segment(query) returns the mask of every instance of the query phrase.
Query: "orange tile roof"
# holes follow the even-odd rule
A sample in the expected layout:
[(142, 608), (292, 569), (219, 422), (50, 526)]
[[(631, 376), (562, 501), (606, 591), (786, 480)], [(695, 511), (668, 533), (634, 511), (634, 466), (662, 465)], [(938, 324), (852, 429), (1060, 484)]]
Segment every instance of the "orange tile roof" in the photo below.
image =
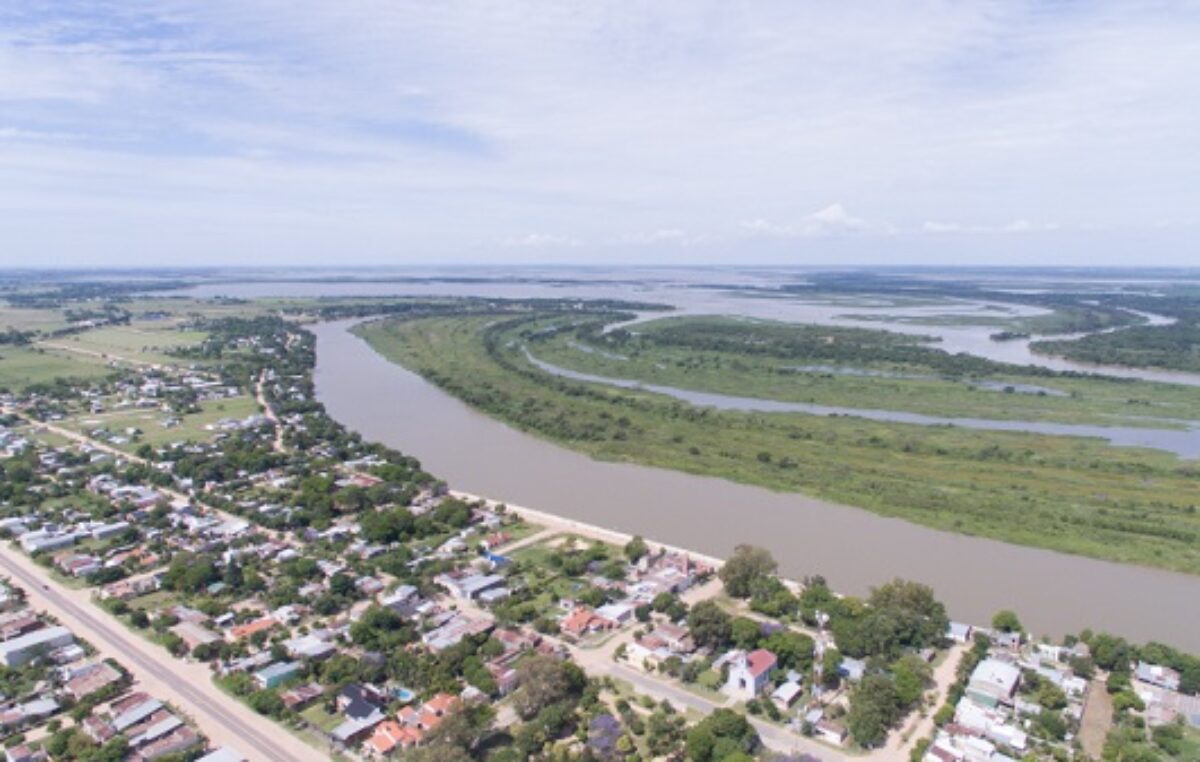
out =
[(432, 711), (440, 715), (444, 714), (456, 706), (459, 700), (456, 696), (448, 693), (439, 693), (425, 703), (424, 708)]
[(594, 616), (588, 608), (580, 607), (573, 610), (562, 622), (561, 629), (576, 635), (583, 633), (587, 628), (591, 622)]
[(235, 639), (241, 639), (252, 635), (258, 632), (270, 629), (278, 624), (278, 621), (272, 617), (264, 617), (242, 625), (236, 626), (231, 629), (231, 633)]
[(377, 726), (367, 743), (376, 751), (382, 754), (386, 754), (392, 751), (401, 741), (404, 734), (405, 728), (395, 721), (387, 720)]

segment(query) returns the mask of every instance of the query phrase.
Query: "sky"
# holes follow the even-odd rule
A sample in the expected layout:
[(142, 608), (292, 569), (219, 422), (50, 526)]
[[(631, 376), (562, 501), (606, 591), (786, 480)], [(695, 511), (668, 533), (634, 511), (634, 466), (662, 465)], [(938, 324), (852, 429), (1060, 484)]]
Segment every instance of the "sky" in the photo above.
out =
[(1200, 265), (1200, 4), (1133, 0), (813, 2), (481, 0), (156, 0), (0, 1), (0, 267), (533, 263), (542, 264), (725, 264)]

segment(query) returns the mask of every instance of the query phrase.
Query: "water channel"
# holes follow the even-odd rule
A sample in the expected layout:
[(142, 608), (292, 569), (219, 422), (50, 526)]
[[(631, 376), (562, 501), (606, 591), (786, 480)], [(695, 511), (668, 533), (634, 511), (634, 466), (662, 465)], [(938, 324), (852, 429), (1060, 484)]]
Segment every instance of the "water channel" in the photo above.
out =
[(1057, 635), (1091, 626), (1141, 641), (1155, 639), (1200, 652), (1200, 577), (1079, 557), (934, 530), (857, 509), (804, 496), (632, 464), (601, 462), (519, 431), (478, 412), (400, 366), (388, 362), (348, 330), (348, 320), (314, 326), (317, 339), (316, 393), (333, 417), (365, 436), (419, 457), (427, 469), (460, 489), (723, 557), (737, 544), (747, 542), (769, 547), (789, 577), (823, 573), (837, 590), (857, 594), (896, 576), (932, 584), (955, 618), (983, 623), (999, 608), (1013, 608), (1033, 632)]

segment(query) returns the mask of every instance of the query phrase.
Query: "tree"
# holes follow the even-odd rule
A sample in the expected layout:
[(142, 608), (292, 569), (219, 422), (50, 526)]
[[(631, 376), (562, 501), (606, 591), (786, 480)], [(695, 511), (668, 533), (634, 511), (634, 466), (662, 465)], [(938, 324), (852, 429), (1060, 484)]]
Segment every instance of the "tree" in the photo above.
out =
[(707, 600), (696, 604), (688, 614), (687, 622), (695, 643), (699, 646), (717, 649), (722, 647), (729, 641), (731, 633), (731, 624), (729, 615), (720, 608), (715, 602)]
[(281, 698), (272, 690), (259, 690), (249, 696), (248, 702), (253, 709), (261, 714), (269, 716), (278, 716), (283, 713), (285, 706)]
[(649, 552), (649, 548), (644, 540), (641, 536), (635, 536), (624, 546), (624, 551), (625, 555), (631, 563), (635, 563)]
[(461, 704), (448, 713), (426, 738), (426, 744), (431, 746), (440, 745), (450, 745), (468, 752), (473, 751), (484, 737), (491, 731), (495, 715), (495, 709), (490, 704)]
[(748, 650), (756, 649), (763, 637), (762, 627), (758, 621), (744, 617), (737, 617), (732, 621), (730, 636), (737, 648)]
[(753, 727), (742, 714), (726, 708), (721, 708), (713, 711), (689, 731), (686, 738), (685, 753), (687, 758), (696, 762), (716, 762), (747, 757), (759, 747), (759, 738)]
[(886, 740), (888, 731), (903, 715), (903, 706), (892, 679), (886, 675), (876, 674), (864, 677), (857, 688), (850, 694), (850, 705), (846, 718), (847, 728), (856, 741), (865, 748), (877, 747)]
[(893, 664), (891, 670), (899, 704), (906, 708), (914, 706), (918, 701), (931, 680), (932, 672), (929, 664), (918, 656), (911, 654), (907, 654)]
[(733, 554), (722, 567), (719, 574), (727, 592), (732, 596), (740, 598), (749, 598), (753, 592), (755, 583), (773, 576), (777, 569), (777, 563), (766, 549), (743, 544), (736, 547)]
[(992, 619), (992, 625), (993, 629), (1006, 633), (1023, 632), (1024, 630), (1015, 612), (1008, 610), (1000, 610), (995, 613)]
[(808, 672), (811, 668), (813, 663), (815, 645), (813, 640), (807, 635), (789, 630), (779, 630), (766, 637), (760, 645), (776, 655), (780, 668), (787, 670), (793, 669), (803, 674)]
[(516, 685), (512, 699), (514, 708), (523, 719), (531, 719), (547, 706), (582, 694), (587, 678), (574, 662), (561, 660), (548, 656), (534, 655), (523, 660), (516, 669)]

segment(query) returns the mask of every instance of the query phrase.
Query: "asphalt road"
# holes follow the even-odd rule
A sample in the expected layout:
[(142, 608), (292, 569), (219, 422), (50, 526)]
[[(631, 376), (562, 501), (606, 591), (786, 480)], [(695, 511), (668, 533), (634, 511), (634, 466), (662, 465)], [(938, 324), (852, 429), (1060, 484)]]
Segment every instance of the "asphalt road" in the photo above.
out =
[[(272, 762), (291, 762), (295, 760), (328, 760), (327, 756), (304, 744), (281, 728), (265, 731), (243, 718), (238, 710), (251, 711), (233, 703), (236, 699), (224, 696), (211, 682), (199, 687), (192, 682), (193, 676), (187, 676), (167, 653), (147, 653), (148, 645), (137, 641), (118, 624), (111, 623), (106, 615), (94, 613), (90, 606), (80, 604), (59, 590), (54, 582), (31, 571), (19, 560), (12, 557), (12, 550), (4, 548), (0, 550), (0, 564), (13, 580), (26, 588), (32, 601), (43, 601), (51, 613), (83, 625), (77, 634), (90, 640), (100, 649), (109, 651), (136, 675), (146, 675), (167, 686), (182, 700), (181, 710), (190, 713), (207, 733), (217, 741), (232, 736), (239, 751), (256, 759)], [(213, 733), (207, 729), (214, 724), (226, 732)], [(170, 700), (173, 696), (158, 696)]]

